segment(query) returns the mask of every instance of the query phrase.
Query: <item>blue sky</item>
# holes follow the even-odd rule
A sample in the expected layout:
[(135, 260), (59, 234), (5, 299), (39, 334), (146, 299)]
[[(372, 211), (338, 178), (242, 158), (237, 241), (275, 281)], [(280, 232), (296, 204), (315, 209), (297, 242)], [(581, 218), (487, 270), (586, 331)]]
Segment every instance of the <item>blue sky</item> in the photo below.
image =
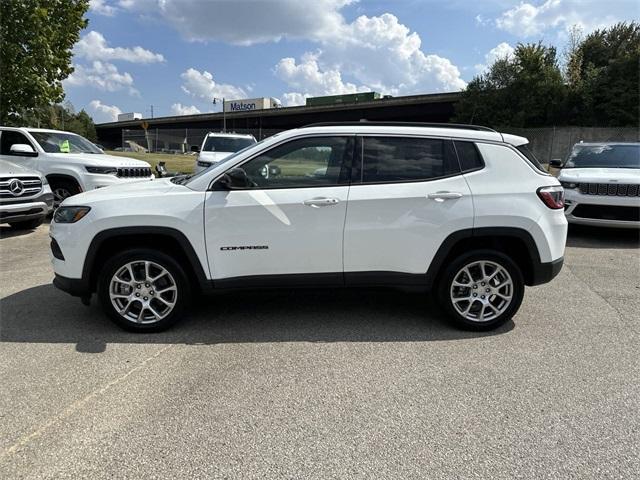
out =
[(542, 41), (563, 48), (566, 43), (568, 29), (577, 24), (584, 33), (616, 22), (640, 17), (640, 2), (633, 0), (596, 1), (592, 0), (401, 0), (391, 1), (367, 0), (90, 0), (89, 23), (74, 50), (75, 73), (63, 83), (68, 97), (77, 110), (84, 108), (97, 122), (112, 121), (118, 113), (136, 111), (150, 117), (150, 105), (154, 105), (154, 116), (162, 116), (220, 110), (210, 102), (213, 97), (240, 98), (270, 96), (279, 98), (285, 105), (303, 104), (306, 96), (337, 94), (374, 90), (394, 95), (458, 91), (494, 59), (510, 54), (518, 42)]

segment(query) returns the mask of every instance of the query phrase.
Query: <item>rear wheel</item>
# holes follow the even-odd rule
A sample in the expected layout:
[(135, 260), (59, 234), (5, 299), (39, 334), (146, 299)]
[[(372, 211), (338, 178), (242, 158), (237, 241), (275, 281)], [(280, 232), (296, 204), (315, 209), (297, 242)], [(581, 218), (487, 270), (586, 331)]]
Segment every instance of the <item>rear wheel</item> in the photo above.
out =
[(109, 260), (102, 270), (98, 285), (98, 295), (104, 310), (116, 324), (127, 330), (137, 332), (157, 332), (167, 329), (181, 318), (184, 308), (188, 303), (189, 294), (187, 277), (178, 263), (171, 257), (162, 252), (148, 249), (137, 249), (124, 252)]
[(479, 250), (463, 255), (452, 262), (445, 270), (440, 281), (438, 296), (439, 302), (454, 324), (462, 328), (477, 331), (494, 329), (511, 319), (520, 307), (524, 294), (524, 279), (520, 269), (511, 258), (499, 252), (490, 250)]
[(9, 225), (13, 228), (17, 230), (22, 229), (29, 230), (34, 229), (41, 225), (44, 221), (44, 216), (42, 217), (24, 221), (14, 222), (10, 222)]
[(80, 193), (80, 189), (78, 185), (74, 181), (66, 179), (55, 179), (50, 182), (50, 184), (54, 197), (54, 208), (57, 208), (60, 204), (63, 201), (67, 198)]

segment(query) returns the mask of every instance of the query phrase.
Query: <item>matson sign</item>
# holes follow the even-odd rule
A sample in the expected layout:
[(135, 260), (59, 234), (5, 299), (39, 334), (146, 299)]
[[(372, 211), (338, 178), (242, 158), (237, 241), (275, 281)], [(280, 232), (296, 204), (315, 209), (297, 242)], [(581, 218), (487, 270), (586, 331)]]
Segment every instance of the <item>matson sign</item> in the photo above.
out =
[(224, 112), (237, 112), (277, 108), (281, 107), (279, 100), (272, 98), (261, 97), (263, 98), (236, 100), (224, 101)]

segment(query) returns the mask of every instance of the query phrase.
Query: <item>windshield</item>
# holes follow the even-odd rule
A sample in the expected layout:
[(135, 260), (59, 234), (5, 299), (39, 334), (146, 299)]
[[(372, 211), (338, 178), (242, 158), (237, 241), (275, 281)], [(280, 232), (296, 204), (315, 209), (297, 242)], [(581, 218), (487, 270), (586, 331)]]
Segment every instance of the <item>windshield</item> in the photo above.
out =
[[(223, 165), (232, 160), (246, 151), (254, 147), (263, 143), (267, 138), (266, 138), (258, 142), (252, 142), (247, 146), (240, 150), (232, 154), (220, 161), (212, 164), (208, 167), (201, 171), (196, 174), (182, 175), (172, 178), (171, 182), (178, 184), (185, 184), (189, 181), (198, 178), (213, 168), (217, 168), (222, 165)], [(274, 137), (267, 137), (272, 138)]]
[(202, 149), (202, 151), (232, 152), (236, 152), (256, 143), (255, 139), (251, 137), (222, 137), (208, 136)]
[(594, 145), (583, 145), (577, 144), (573, 149), (563, 168), (631, 168), (640, 169), (640, 144)]
[(102, 154), (103, 152), (95, 145), (88, 140), (78, 135), (69, 133), (55, 132), (29, 131), (46, 153), (81, 153)]

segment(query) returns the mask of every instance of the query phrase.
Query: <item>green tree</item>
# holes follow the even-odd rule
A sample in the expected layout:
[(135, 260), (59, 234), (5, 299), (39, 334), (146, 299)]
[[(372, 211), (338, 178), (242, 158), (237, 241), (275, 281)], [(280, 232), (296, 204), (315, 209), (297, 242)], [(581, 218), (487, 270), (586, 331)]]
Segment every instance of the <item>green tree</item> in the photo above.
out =
[(88, 23), (84, 17), (89, 5), (89, 0), (0, 0), (0, 124), (22, 125), (27, 118), (38, 118), (46, 113), (49, 105), (62, 101), (64, 94), (61, 82), (74, 71), (71, 64), (72, 48), (79, 38), (79, 33)]
[(474, 78), (463, 93), (461, 101), (457, 105), (456, 120), (465, 123), (478, 123), (495, 126), (505, 126), (524, 127), (554, 124), (561, 119), (566, 94), (561, 71), (559, 67), (555, 48), (538, 44), (518, 44), (512, 56), (497, 60), (487, 72)]
[(568, 64), (571, 74), (567, 76), (568, 86), (570, 90), (574, 107), (572, 122), (583, 125), (610, 126), (635, 126), (639, 125), (640, 85), (640, 25), (635, 22), (617, 24), (609, 28), (596, 31), (586, 36), (570, 53)]

